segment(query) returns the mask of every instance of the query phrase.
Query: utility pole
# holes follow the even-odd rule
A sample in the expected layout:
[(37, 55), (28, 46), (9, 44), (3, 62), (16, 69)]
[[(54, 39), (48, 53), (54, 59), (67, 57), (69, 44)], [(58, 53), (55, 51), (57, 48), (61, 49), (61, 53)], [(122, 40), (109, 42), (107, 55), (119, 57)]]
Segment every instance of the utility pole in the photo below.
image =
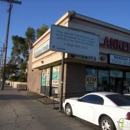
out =
[(3, 59), (3, 55), (4, 45), (0, 40), (0, 44), (1, 42), (3, 44), (2, 48), (0, 45), (0, 84), (1, 84), (2, 73), (1, 75), (2, 72), (1, 69), (2, 69)]
[(3, 58), (3, 49), (4, 48), (0, 47), (0, 86), (1, 84), (2, 73), (1, 68), (2, 70)]
[(21, 2), (20, 1), (10, 0), (0, 0), (0, 1), (4, 2), (8, 2), (9, 3), (9, 7), (8, 14), (9, 12), (8, 17), (7, 28), (6, 32), (6, 36), (4, 50), (4, 60), (3, 71), (2, 84), (2, 90), (4, 90), (5, 74), (6, 66), (6, 57), (7, 53), (8, 41), (9, 29), (10, 25), (10, 21), (11, 13), (13, 5), (12, 6), (13, 3), (17, 4), (21, 4)]

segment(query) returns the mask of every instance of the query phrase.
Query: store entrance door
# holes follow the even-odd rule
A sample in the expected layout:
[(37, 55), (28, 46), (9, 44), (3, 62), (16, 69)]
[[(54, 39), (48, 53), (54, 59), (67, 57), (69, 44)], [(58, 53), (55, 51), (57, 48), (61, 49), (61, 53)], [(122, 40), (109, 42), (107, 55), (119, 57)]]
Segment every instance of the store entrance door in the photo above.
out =
[(111, 77), (110, 80), (110, 89), (111, 87), (110, 91), (117, 92), (117, 93), (121, 93), (122, 95), (123, 91), (123, 80), (124, 79), (120, 78)]
[(122, 78), (115, 78), (115, 92), (120, 93), (122, 94), (123, 92), (123, 82)]

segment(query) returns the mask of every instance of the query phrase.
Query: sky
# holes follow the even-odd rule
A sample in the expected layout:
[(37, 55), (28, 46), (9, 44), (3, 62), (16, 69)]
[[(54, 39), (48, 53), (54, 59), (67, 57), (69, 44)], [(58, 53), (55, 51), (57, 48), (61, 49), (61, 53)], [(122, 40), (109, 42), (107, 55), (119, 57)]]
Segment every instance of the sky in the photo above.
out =
[[(39, 28), (44, 24), (48, 25), (49, 27), (60, 19), (67, 11), (71, 11), (73, 10), (77, 13), (86, 16), (105, 22), (130, 30), (130, 0), (17, 0), (22, 2), (22, 4), (13, 4), (12, 12), (11, 14), (10, 27), (8, 41), (7, 57), (10, 57), (10, 55), (12, 48), (12, 38), (10, 38), (14, 35), (17, 35), (23, 37), (25, 37), (25, 33), (28, 27), (31, 27), (35, 29), (35, 30)], [(3, 43), (5, 43), (8, 14), (7, 9), (8, 11), (9, 5), (7, 2), (3, 2), (6, 0), (0, 0), (0, 49), (3, 45)]]

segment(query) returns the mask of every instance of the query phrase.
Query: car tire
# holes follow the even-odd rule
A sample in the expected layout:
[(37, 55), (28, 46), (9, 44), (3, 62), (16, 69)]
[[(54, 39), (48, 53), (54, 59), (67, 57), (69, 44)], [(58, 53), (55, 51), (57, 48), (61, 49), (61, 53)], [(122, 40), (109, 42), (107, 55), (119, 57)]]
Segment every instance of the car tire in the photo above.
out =
[(72, 109), (70, 104), (67, 104), (65, 108), (65, 111), (66, 115), (70, 116), (70, 118), (73, 114)]
[(101, 118), (100, 122), (100, 126), (102, 130), (115, 130), (115, 126), (113, 122), (108, 116), (105, 116)]

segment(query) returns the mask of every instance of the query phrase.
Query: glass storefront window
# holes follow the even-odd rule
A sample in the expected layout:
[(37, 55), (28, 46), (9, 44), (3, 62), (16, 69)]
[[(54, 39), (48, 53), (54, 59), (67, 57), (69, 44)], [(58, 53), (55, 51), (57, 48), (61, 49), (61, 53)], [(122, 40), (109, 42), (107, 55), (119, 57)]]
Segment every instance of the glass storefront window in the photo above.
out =
[(130, 91), (130, 72), (126, 72), (126, 76), (125, 74), (126, 79), (124, 80), (123, 93), (129, 93)]
[(46, 68), (48, 69), (43, 69), (42, 73), (41, 86), (41, 93), (48, 95), (49, 95), (49, 89), (50, 83), (49, 85), (50, 81), (50, 68)]
[(110, 70), (110, 77), (123, 78), (123, 71), (115, 70)]
[(98, 91), (109, 91), (109, 71), (107, 70), (98, 70)]
[(41, 86), (49, 86), (50, 76), (50, 68), (46, 68), (48, 69), (43, 69), (42, 74), (42, 79)]
[(90, 92), (97, 91), (97, 70), (95, 69), (87, 68), (86, 71), (86, 81), (85, 82), (86, 92)]
[(123, 89), (123, 71), (119, 70), (110, 70), (110, 91), (113, 92), (122, 93)]
[(130, 80), (130, 72), (126, 72), (126, 78), (129, 78)]

